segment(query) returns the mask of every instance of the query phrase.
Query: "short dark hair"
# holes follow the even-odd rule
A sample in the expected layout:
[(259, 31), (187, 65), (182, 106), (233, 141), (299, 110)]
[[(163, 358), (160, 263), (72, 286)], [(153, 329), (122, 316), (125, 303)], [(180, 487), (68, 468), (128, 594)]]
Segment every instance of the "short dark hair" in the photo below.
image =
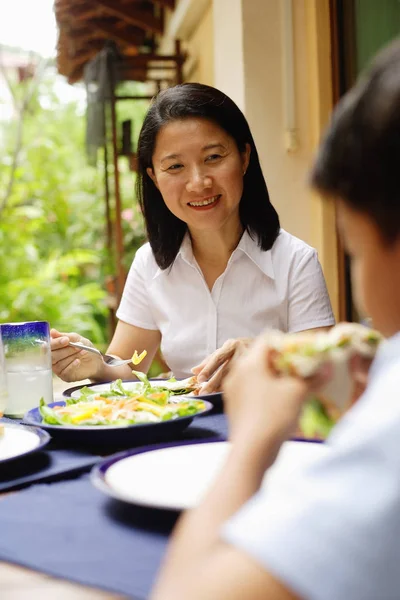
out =
[(239, 207), (240, 220), (243, 226), (263, 250), (269, 250), (278, 236), (280, 227), (279, 218), (275, 209), (271, 203), (255, 145), (249, 126), (242, 112), (230, 98), (220, 91), (212, 87), (197, 83), (186, 83), (169, 88), (159, 93), (155, 98), (144, 121), (138, 141), (138, 165), (137, 194), (145, 221), (149, 241), (157, 263), (161, 269), (165, 269), (171, 266), (176, 257), (188, 226), (170, 212), (165, 204), (159, 191), (147, 173), (147, 168), (153, 168), (153, 156), (157, 135), (162, 126), (174, 120), (193, 117), (207, 119), (216, 123), (234, 139), (240, 152), (244, 151), (247, 143), (251, 146), (250, 160), (244, 179), (243, 192)]
[(334, 112), (331, 123), (321, 144), (311, 175), (311, 184), (324, 195), (341, 199), (352, 208), (367, 215), (374, 221), (380, 232), (383, 239), (390, 243), (396, 240), (400, 233), (400, 41), (396, 41), (378, 55), (367, 72), (362, 76), (357, 84), (341, 100)]

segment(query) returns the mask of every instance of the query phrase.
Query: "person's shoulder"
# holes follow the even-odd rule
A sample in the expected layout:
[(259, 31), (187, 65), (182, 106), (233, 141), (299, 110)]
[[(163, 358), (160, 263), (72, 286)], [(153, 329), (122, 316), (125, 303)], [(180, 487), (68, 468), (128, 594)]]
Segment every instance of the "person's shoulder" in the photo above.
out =
[(310, 257), (316, 254), (316, 250), (312, 246), (281, 228), (278, 236), (271, 250), (273, 258), (277, 260), (291, 263), (295, 259), (297, 263), (306, 257)]
[(141, 269), (143, 273), (150, 277), (154, 275), (159, 269), (149, 242), (146, 242), (136, 251), (133, 262), (132, 267), (137, 269)]
[(149, 242), (147, 242), (138, 248), (135, 254), (135, 259), (137, 258), (140, 260), (149, 260), (152, 256), (154, 259), (154, 256)]

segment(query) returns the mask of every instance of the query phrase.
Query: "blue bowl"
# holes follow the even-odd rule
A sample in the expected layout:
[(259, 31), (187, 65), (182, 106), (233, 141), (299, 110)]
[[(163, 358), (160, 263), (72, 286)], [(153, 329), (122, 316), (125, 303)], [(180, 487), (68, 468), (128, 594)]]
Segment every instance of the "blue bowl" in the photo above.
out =
[[(55, 440), (79, 445), (122, 446), (128, 444), (132, 446), (145, 443), (150, 443), (172, 437), (186, 428), (195, 417), (204, 415), (213, 409), (213, 405), (209, 402), (203, 400), (206, 408), (195, 415), (179, 417), (175, 419), (153, 423), (136, 424), (124, 426), (110, 426), (52, 425), (44, 423), (38, 407), (27, 412), (23, 419), (23, 423), (41, 428), (49, 433)], [(67, 405), (63, 400), (47, 405), (50, 407)]]

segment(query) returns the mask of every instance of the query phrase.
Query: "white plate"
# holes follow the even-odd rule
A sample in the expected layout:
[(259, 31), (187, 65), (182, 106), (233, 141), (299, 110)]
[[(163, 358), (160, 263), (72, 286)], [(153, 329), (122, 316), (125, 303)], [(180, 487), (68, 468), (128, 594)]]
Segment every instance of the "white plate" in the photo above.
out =
[[(90, 384), (87, 386), (80, 386), (80, 389), (75, 389), (69, 394), (70, 389), (65, 391), (64, 395), (74, 398), (79, 398), (81, 395), (81, 387), (88, 387), (94, 391), (99, 392), (110, 391), (110, 383), (103, 383), (101, 384)], [(123, 381), (123, 387), (128, 390), (132, 391), (136, 389), (138, 385), (142, 384), (138, 381)], [(169, 387), (167, 381), (163, 380), (150, 380), (153, 387)], [(190, 393), (185, 395), (191, 395)], [(169, 386), (174, 385), (173, 383)]]
[[(86, 386), (92, 390), (98, 392), (110, 391), (110, 383), (99, 384), (92, 385)], [(141, 383), (137, 381), (133, 381), (131, 382), (124, 382), (123, 384), (124, 388), (130, 391), (134, 390)], [(70, 395), (70, 397), (75, 398), (79, 398), (81, 395), (81, 389), (73, 391)], [(86, 387), (85, 385), (81, 387)]]
[[(164, 509), (181, 510), (191, 508), (197, 505), (218, 474), (229, 450), (229, 442), (215, 442), (175, 446), (156, 450), (135, 453), (117, 460), (113, 459), (104, 462), (92, 470), (92, 482), (100, 489), (115, 498), (133, 504)], [(288, 441), (283, 446), (275, 463), (265, 476), (263, 483), (274, 490), (280, 489), (302, 468), (329, 450), (324, 444)]]
[(4, 431), (0, 438), (0, 463), (25, 455), (38, 450), (45, 446), (51, 438), (45, 431), (15, 424), (3, 423), (4, 427)]

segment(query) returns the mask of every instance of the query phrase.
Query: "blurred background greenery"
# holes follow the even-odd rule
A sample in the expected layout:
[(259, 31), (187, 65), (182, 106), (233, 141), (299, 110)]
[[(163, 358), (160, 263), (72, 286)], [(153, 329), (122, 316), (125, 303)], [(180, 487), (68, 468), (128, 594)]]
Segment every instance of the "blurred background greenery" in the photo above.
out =
[[(105, 250), (106, 228), (104, 193), (104, 166), (100, 159), (96, 168), (88, 166), (85, 151), (85, 108), (81, 101), (66, 101), (58, 92), (60, 80), (52, 66), (48, 64), (38, 80), (7, 77), (14, 105), (13, 118), (0, 121), (0, 294), (0, 322), (12, 322), (29, 320), (48, 320), (52, 326), (63, 331), (76, 331), (92, 340), (98, 347), (104, 347), (109, 340), (107, 297), (105, 279), (113, 270), (112, 261)], [(121, 158), (121, 189), (123, 202), (124, 264), (128, 270), (136, 249), (144, 242), (144, 231), (142, 219), (134, 197), (134, 174), (130, 170), (126, 159)], [(118, 120), (133, 119), (136, 135), (149, 103), (140, 101), (135, 103), (121, 103), (118, 107)]]

